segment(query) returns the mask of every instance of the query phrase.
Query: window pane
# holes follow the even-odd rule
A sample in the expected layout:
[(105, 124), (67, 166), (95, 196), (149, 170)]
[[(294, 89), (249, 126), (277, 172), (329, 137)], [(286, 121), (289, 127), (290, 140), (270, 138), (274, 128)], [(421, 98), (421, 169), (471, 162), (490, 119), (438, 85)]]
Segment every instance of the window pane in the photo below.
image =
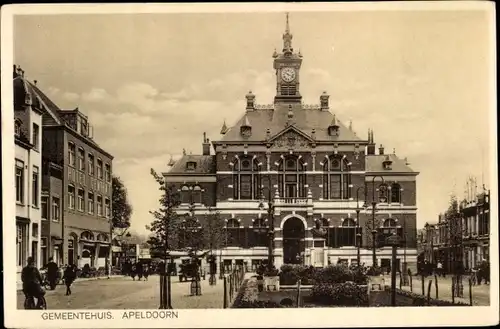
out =
[(340, 175), (330, 175), (330, 181), (331, 187), (330, 185), (331, 197), (333, 199), (340, 199), (341, 195), (341, 179)]
[(240, 191), (240, 199), (251, 199), (252, 195), (252, 175), (241, 175), (240, 178), (241, 178)]

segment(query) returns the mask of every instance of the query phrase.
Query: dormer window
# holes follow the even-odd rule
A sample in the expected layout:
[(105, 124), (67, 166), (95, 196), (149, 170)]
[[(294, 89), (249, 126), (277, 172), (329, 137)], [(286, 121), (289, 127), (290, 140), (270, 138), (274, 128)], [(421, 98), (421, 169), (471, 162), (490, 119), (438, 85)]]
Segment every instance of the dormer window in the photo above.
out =
[(389, 157), (388, 154), (385, 158), (385, 160), (383, 162), (383, 166), (384, 170), (391, 170), (392, 168), (392, 161)]
[(331, 136), (338, 136), (339, 134), (339, 129), (340, 127), (338, 123), (335, 115), (333, 115), (333, 119), (328, 128), (328, 134)]
[(196, 162), (190, 161), (189, 160), (186, 164), (186, 170), (189, 171), (194, 171), (196, 168)]
[(249, 121), (247, 116), (245, 116), (245, 119), (243, 123), (240, 128), (240, 132), (243, 137), (250, 137), (252, 132), (252, 128)]

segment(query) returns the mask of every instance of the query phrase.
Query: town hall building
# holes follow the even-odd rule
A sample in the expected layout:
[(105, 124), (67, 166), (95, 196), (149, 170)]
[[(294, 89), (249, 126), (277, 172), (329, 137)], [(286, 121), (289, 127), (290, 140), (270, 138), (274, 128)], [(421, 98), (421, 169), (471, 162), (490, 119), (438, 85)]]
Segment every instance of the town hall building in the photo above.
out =
[(409, 167), (407, 161), (385, 151), (381, 144), (377, 151), (373, 131), (369, 131), (366, 139), (338, 120), (330, 108), (329, 95), (325, 92), (319, 95), (317, 105), (307, 105), (302, 102), (300, 77), (303, 55), (294, 50), (287, 16), (282, 52), (273, 54), (273, 68), (276, 73), (276, 94), (272, 105), (258, 105), (254, 94), (250, 91), (246, 96), (246, 107), (237, 123), (230, 127), (223, 124), (220, 138), (212, 142), (204, 135), (201, 155), (186, 154), (180, 159), (170, 164), (170, 169), (163, 175), (167, 185), (180, 191), (181, 203), (177, 213), (185, 214), (193, 203), (195, 217), (207, 219), (210, 212), (217, 211), (223, 219), (226, 232), (222, 248), (216, 252), (225, 267), (245, 264), (250, 270), (266, 261), (271, 244), (276, 267), (289, 263), (298, 263), (320, 267), (339, 262), (372, 264), (374, 248), (378, 266), (390, 266), (391, 248), (386, 238), (391, 235), (398, 235), (403, 242), (398, 250), (398, 263), (416, 264), (416, 172)]

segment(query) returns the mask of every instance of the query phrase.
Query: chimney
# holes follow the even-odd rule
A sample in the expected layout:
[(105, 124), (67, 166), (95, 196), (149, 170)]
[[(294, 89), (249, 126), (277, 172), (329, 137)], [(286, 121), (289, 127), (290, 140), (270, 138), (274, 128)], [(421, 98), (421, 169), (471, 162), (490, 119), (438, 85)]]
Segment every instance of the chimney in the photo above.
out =
[(370, 128), (368, 131), (368, 140), (367, 151), (367, 155), (375, 155), (375, 144), (373, 140), (373, 132)]
[(246, 96), (246, 110), (249, 111), (253, 111), (255, 108), (255, 95), (251, 92), (253, 91), (249, 91), (249, 92)]
[(379, 151), (379, 155), (384, 155), (384, 148), (382, 144), (380, 144)]
[(329, 95), (328, 95), (325, 90), (320, 97), (320, 107), (322, 111), (329, 111)]
[(203, 135), (203, 142), (202, 147), (203, 155), (210, 155), (210, 144), (209, 140), (206, 136), (206, 132), (204, 132)]

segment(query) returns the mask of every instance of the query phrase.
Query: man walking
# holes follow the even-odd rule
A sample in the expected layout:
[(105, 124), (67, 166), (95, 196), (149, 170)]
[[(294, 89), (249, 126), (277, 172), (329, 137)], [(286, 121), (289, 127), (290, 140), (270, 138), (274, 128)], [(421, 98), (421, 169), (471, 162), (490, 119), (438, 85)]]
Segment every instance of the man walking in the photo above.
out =
[(67, 266), (64, 272), (64, 279), (66, 287), (66, 296), (70, 295), (72, 294), (71, 287), (72, 284), (76, 278), (76, 266), (73, 264), (69, 264), (71, 265)]
[(51, 290), (54, 290), (56, 288), (59, 274), (59, 270), (58, 265), (54, 262), (52, 257), (51, 257), (48, 264), (47, 265), (47, 277), (49, 284)]

